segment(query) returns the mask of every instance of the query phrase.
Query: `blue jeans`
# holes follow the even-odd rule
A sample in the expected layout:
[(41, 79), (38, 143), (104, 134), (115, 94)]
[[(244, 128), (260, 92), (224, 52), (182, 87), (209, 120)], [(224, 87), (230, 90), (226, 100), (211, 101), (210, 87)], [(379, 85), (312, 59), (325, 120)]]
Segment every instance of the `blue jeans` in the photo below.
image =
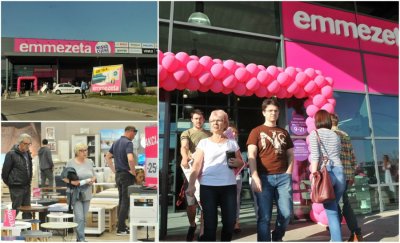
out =
[(345, 190), (346, 186), (346, 182), (345, 177), (343, 171), (343, 167), (332, 166), (328, 165), (327, 167), (330, 177), (335, 193), (336, 199), (332, 201), (323, 204), (327, 215), (328, 221), (331, 237), (331, 241), (337, 242), (342, 240), (341, 230), (340, 217), (339, 209), (338, 204)]
[(73, 209), (75, 221), (78, 225), (76, 229), (77, 241), (85, 241), (85, 234), (86, 214), (87, 214), (89, 210), (90, 202), (89, 200), (85, 201), (82, 201), (78, 200), (74, 203), (73, 208)]
[(292, 213), (292, 206), (293, 202), (292, 195), (292, 178), (291, 174), (283, 173), (282, 174), (264, 175), (260, 175), (260, 179), (262, 184), (262, 191), (256, 193), (258, 208), (257, 231), (257, 241), (271, 241), (270, 224), (272, 213), (273, 199), (276, 201), (278, 214), (273, 235), (274, 240), (281, 240), (285, 233), (287, 225), (289, 224)]
[(235, 183), (234, 185), (222, 186), (210, 186), (200, 185), (200, 193), (201, 203), (203, 211), (204, 225), (204, 233), (199, 241), (216, 241), (216, 234), (218, 222), (218, 204), (221, 209), (221, 219), (223, 227), (221, 233), (221, 241), (231, 241), (235, 223), (236, 219), (236, 189), (237, 187)]

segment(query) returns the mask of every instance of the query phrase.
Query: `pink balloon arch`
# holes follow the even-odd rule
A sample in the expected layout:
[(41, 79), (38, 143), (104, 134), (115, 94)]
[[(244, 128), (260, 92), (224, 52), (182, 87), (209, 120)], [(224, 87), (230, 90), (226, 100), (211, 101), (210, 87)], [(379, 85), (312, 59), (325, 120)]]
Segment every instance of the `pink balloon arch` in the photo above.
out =
[[(256, 95), (257, 97), (264, 98), (275, 96), (282, 99), (291, 97), (302, 98), (307, 98), (304, 104), (308, 116), (306, 120), (307, 129), (308, 133), (316, 129), (314, 122), (314, 115), (318, 110), (323, 109), (330, 113), (334, 112), (336, 101), (333, 96), (333, 78), (323, 76), (321, 71), (310, 68), (304, 70), (300, 68), (290, 67), (284, 68), (271, 65), (267, 67), (252, 63), (245, 65), (242, 63), (231, 60), (212, 59), (209, 55), (200, 57), (183, 52), (175, 53), (159, 51), (158, 65), (159, 79), (159, 87), (167, 91), (188, 89), (193, 91), (221, 93), (228, 94), (233, 93), (238, 96), (247, 96)], [(317, 205), (313, 204), (313, 208), (310, 213), (310, 216), (313, 221), (324, 225), (327, 224), (325, 211), (313, 210)]]

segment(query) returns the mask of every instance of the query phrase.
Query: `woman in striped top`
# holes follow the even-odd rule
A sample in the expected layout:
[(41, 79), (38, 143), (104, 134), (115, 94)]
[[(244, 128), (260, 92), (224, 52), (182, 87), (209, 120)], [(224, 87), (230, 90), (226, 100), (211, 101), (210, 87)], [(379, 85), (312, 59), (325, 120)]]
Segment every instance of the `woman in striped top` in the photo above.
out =
[[(339, 219), (338, 203), (344, 192), (346, 183), (343, 171), (343, 166), (340, 160), (341, 143), (339, 137), (335, 132), (331, 131), (332, 123), (331, 124), (330, 114), (324, 110), (319, 110), (315, 115), (315, 123), (317, 130), (310, 133), (310, 140), (311, 158), (311, 174), (315, 172), (320, 165), (320, 161), (322, 161), (321, 154), (328, 157), (330, 161), (326, 164), (335, 193), (336, 199), (323, 204), (328, 218), (328, 222), (331, 236), (331, 241), (342, 241), (341, 230)], [(320, 145), (318, 142), (318, 134), (320, 138)]]

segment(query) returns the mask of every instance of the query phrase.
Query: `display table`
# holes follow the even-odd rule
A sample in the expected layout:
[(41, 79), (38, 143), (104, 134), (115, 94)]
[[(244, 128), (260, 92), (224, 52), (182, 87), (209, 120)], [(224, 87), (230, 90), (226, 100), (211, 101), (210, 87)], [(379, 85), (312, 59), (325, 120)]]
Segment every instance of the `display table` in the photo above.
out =
[(42, 198), (50, 198), (48, 199), (55, 197), (55, 196), (59, 196), (61, 194), (57, 192), (42, 192), (41, 194)]
[(71, 222), (49, 222), (41, 224), (41, 227), (48, 230), (52, 230), (60, 232), (62, 236), (63, 241), (66, 241), (66, 239), (68, 235), (68, 229), (76, 228), (78, 225), (77, 223)]
[(29, 230), (21, 232), (21, 236), (25, 237), (26, 242), (35, 241), (41, 242), (48, 241), (48, 239), (52, 237), (52, 233), (50, 232), (45, 232), (38, 230)]
[[(51, 219), (55, 219), (56, 222), (68, 222), (69, 217), (70, 218), (73, 218), (74, 216), (74, 214), (64, 213), (62, 212), (58, 213), (54, 212), (49, 214), (48, 213), (47, 218)], [(49, 222), (51, 221), (50, 219)]]
[(21, 232), (21, 230), (25, 230), (26, 229), (31, 228), (31, 223), (27, 222), (19, 221), (15, 221), (15, 225), (11, 227), (12, 226), (3, 226), (3, 223), (0, 223), (2, 233), (1, 236), (20, 236)]
[(100, 188), (100, 191), (103, 191), (104, 190), (104, 186), (110, 186), (114, 187), (117, 185), (114, 183), (93, 183), (93, 194), (96, 194), (97, 192), (97, 188)]
[(117, 216), (118, 204), (116, 203), (111, 202), (107, 202), (91, 201), (91, 206), (96, 207), (104, 208), (105, 210), (105, 229), (109, 231), (107, 232), (112, 232), (117, 229), (116, 228), (117, 220), (118, 220)]
[[(89, 207), (89, 211), (86, 218), (85, 234), (102, 234), (105, 230), (105, 209), (100, 207), (90, 205), (92, 206)], [(97, 217), (93, 217), (93, 216), (97, 214)]]
[(48, 206), (44, 206), (34, 205), (34, 204), (30, 206), (22, 206), (17, 209), (21, 211), (22, 212), (31, 213), (34, 220), (35, 218), (35, 214), (38, 213), (39, 213), (39, 219), (41, 222), (45, 222), (46, 220), (46, 216), (48, 212)]
[(58, 203), (58, 199), (53, 199), (43, 198), (41, 199), (31, 199), (31, 205), (33, 205), (33, 203), (42, 205), (43, 206), (47, 206)]

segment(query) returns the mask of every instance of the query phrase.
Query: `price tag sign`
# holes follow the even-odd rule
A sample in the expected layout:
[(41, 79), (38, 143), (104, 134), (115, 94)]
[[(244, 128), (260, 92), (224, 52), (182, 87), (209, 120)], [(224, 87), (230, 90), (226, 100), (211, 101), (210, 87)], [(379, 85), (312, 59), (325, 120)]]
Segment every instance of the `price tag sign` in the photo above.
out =
[(153, 158), (151, 158), (146, 160), (146, 167), (145, 165), (146, 171), (146, 176), (147, 178), (152, 177), (158, 177), (157, 160)]
[(158, 158), (157, 160), (158, 154), (158, 131), (157, 126), (151, 126), (145, 128), (145, 135), (146, 143), (145, 152), (146, 156), (145, 173), (146, 171), (145, 180), (145, 186), (152, 187), (157, 187), (158, 183)]

